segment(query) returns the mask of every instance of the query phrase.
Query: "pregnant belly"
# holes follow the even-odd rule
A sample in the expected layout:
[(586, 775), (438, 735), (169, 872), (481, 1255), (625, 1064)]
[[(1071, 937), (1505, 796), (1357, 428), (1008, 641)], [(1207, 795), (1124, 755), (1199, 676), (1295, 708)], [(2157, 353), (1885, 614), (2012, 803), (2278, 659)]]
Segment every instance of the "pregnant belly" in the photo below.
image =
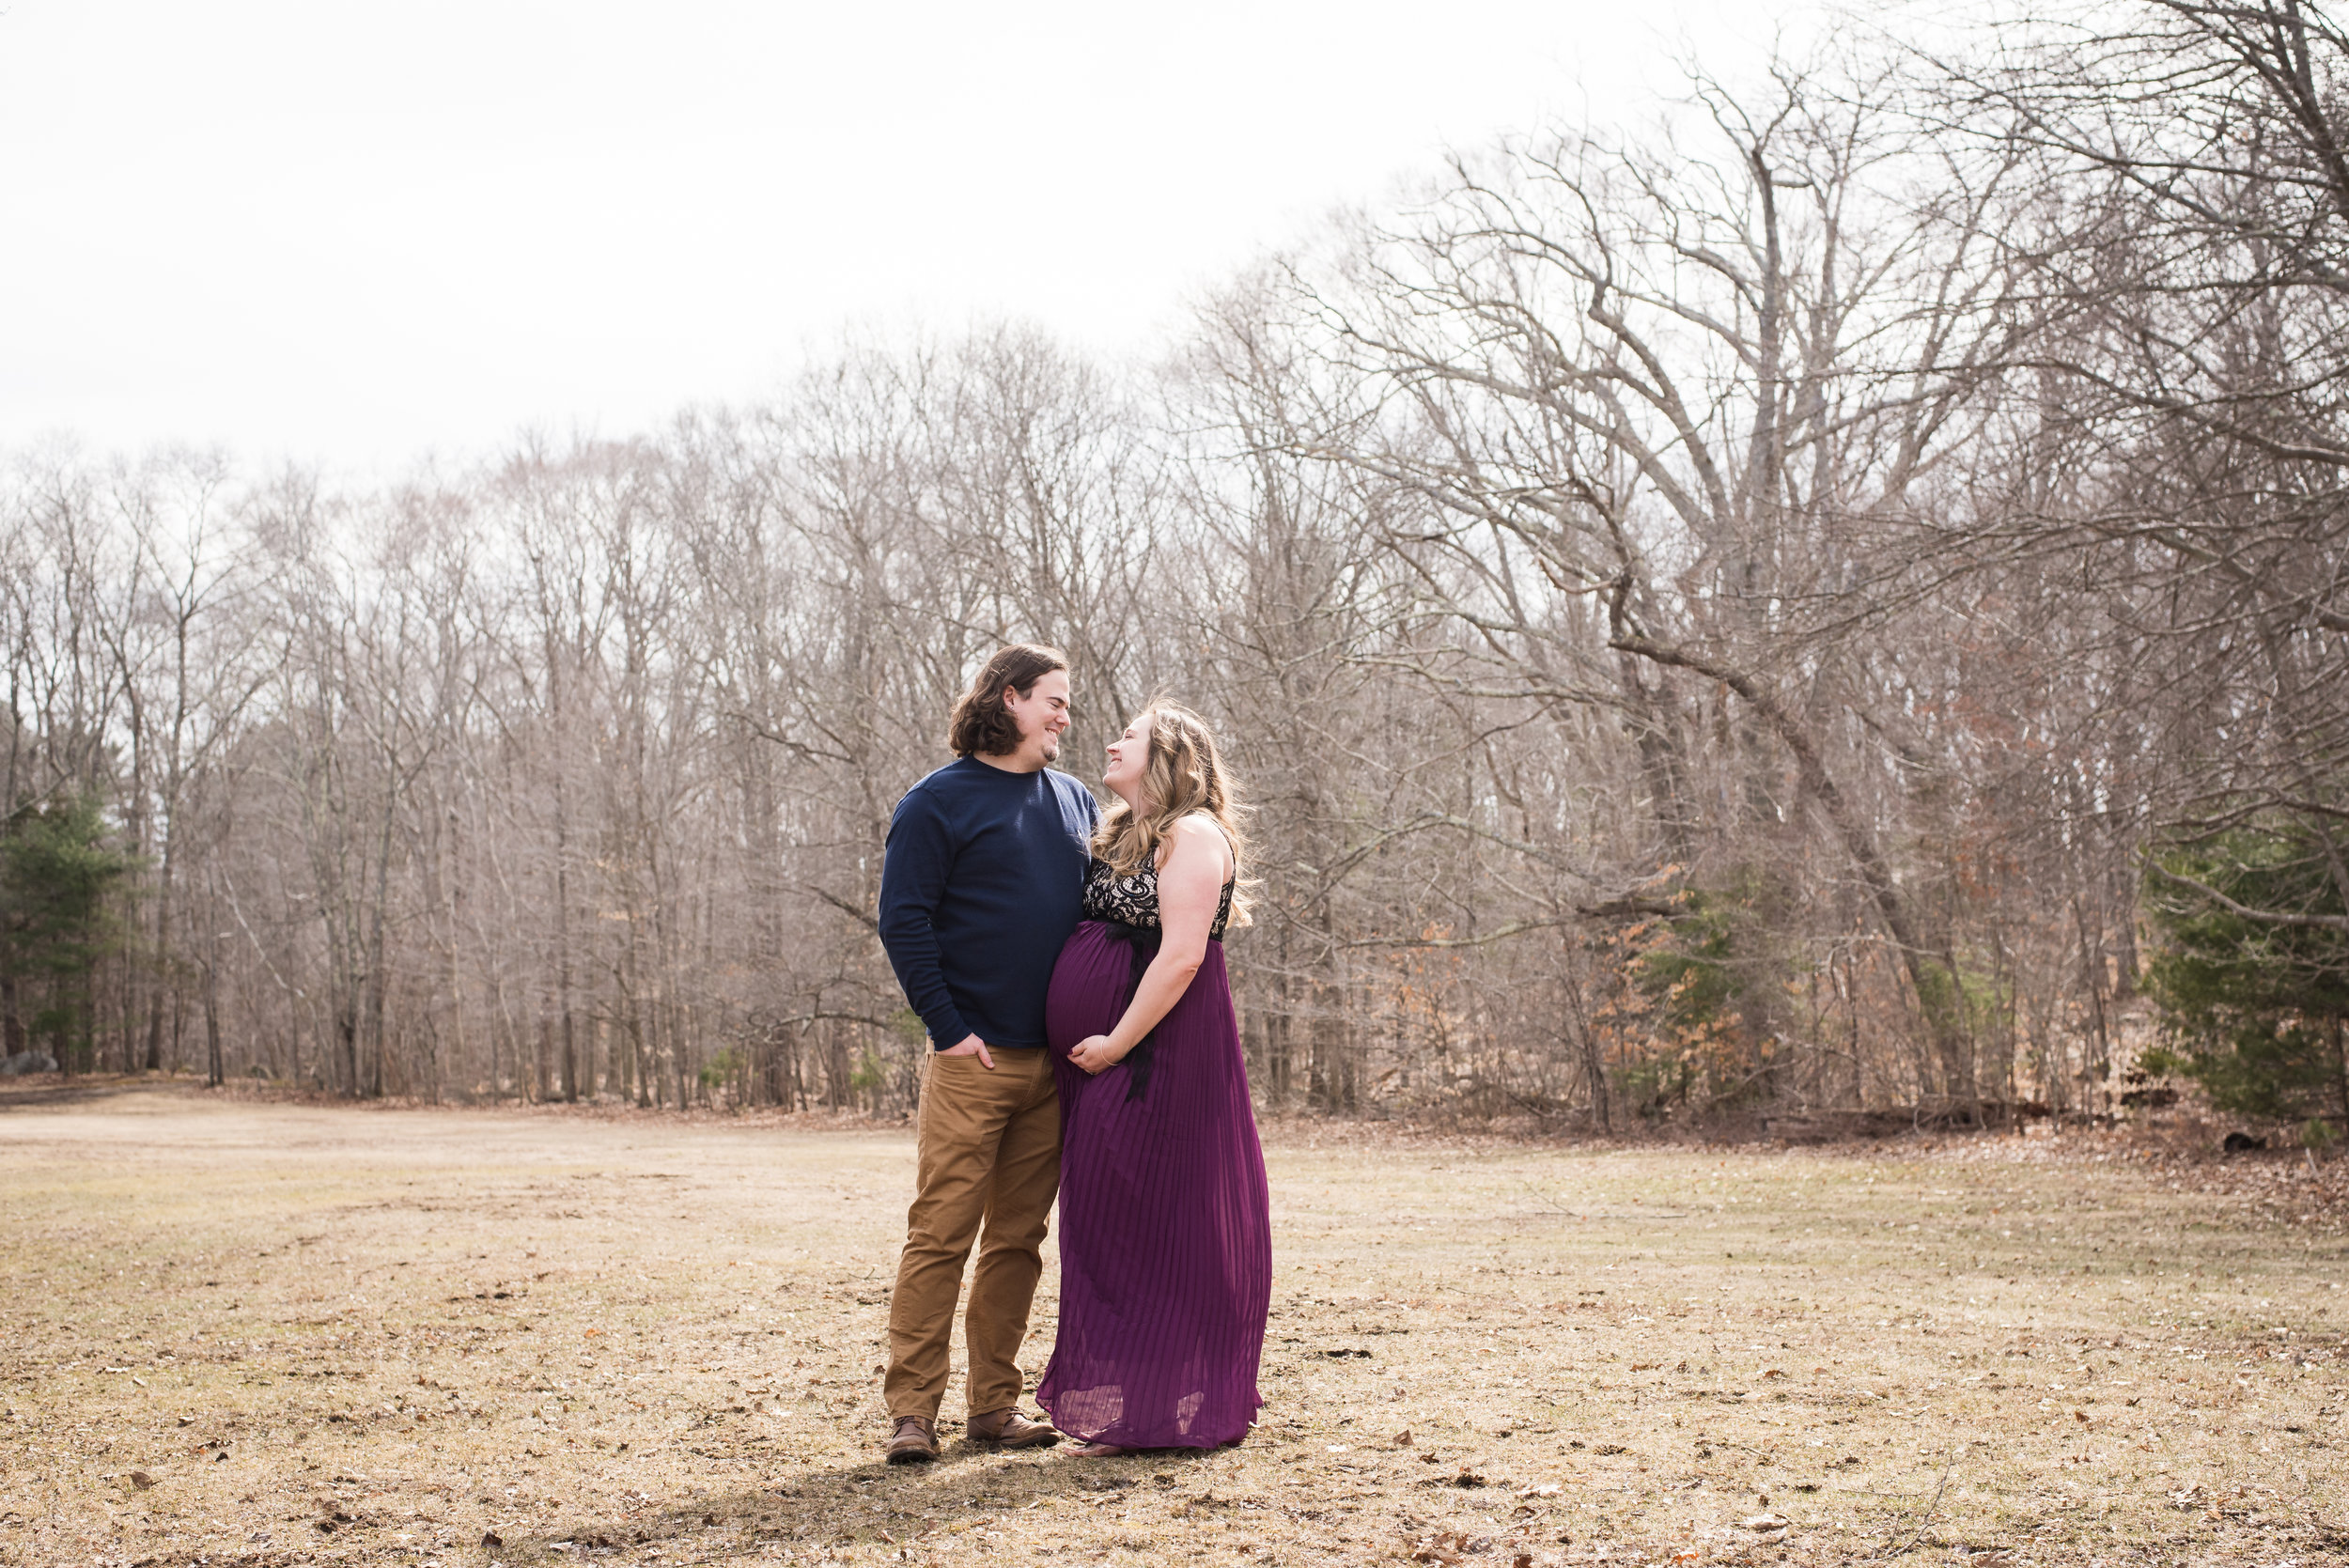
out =
[(1091, 1035), (1110, 1032), (1125, 1010), (1130, 968), (1130, 948), (1109, 938), (1101, 922), (1082, 921), (1065, 945), (1054, 970), (1047, 999), (1047, 1036), (1054, 1054), (1065, 1056), (1075, 1044)]

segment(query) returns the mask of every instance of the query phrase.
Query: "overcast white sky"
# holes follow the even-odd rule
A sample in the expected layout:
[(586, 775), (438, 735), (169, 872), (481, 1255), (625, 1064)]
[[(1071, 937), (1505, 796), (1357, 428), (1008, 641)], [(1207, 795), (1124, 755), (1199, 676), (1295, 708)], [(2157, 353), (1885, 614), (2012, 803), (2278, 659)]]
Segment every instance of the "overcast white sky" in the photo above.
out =
[(1441, 152), (1549, 116), (1617, 117), (1672, 81), (1672, 55), (1688, 39), (1734, 54), (1766, 29), (1768, 8), (1707, 0), (1447, 0), (1111, 6), (470, 0), (363, 7), (346, 0), (0, 0), (0, 447), (67, 430), (101, 448), (182, 439), (357, 471), (483, 452), (526, 427), (619, 433), (655, 424), (684, 403), (758, 396), (849, 326), (956, 328), (987, 315), (1020, 316), (1108, 351), (1142, 350), (1180, 322), (1186, 298), (1343, 203), (1375, 196)]

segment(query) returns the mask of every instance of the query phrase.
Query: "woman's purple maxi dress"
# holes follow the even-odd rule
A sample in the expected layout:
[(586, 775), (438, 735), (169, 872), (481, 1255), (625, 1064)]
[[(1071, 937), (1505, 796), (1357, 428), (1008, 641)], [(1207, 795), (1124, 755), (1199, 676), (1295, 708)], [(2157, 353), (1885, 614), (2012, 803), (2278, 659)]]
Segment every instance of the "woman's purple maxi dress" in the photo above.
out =
[(1117, 1065), (1091, 1077), (1067, 1060), (1077, 1042), (1113, 1030), (1160, 935), (1155, 872), (1119, 878), (1097, 860), (1087, 878), (1084, 919), (1060, 955), (1049, 993), (1047, 1025), (1064, 1120), (1059, 1247), (1062, 1271), (1058, 1339), (1035, 1397), (1060, 1429), (1080, 1438), (1128, 1448), (1213, 1448), (1243, 1438), (1262, 1401), (1256, 1386), (1271, 1286), (1268, 1192), (1221, 940), (1232, 898), (1227, 883), (1203, 962), (1183, 996), (1143, 1045)]

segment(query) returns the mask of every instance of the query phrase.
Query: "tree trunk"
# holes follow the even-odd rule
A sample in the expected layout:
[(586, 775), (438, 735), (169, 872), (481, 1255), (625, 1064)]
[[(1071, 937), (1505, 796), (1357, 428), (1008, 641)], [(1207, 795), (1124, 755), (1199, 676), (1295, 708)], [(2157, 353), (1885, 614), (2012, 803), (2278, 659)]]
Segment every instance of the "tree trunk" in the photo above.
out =
[(153, 964), (155, 969), (146, 1031), (143, 1070), (153, 1073), (163, 1068), (163, 1026), (167, 997), (176, 1005), (176, 991), (171, 983), (171, 950), (175, 912), (175, 863), (177, 842), (180, 836), (177, 822), (165, 826), (163, 860), (158, 874)]
[(203, 1002), (206, 1032), (208, 1086), (221, 1088), (225, 1082), (225, 1059), (219, 1011), (217, 969), (215, 963), (208, 961), (205, 966)]
[(29, 1049), (27, 1032), (22, 1018), (18, 977), (10, 970), (0, 965), (0, 1056), (13, 1056)]

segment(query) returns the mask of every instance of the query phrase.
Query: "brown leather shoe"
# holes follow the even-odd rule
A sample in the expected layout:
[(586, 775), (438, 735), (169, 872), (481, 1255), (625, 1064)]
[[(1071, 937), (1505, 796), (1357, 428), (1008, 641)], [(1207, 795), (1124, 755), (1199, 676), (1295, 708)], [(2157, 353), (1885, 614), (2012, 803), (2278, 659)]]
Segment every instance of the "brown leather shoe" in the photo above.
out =
[(971, 1439), (1009, 1449), (1021, 1449), (1049, 1446), (1059, 1442), (1063, 1436), (1050, 1424), (1029, 1420), (1015, 1407), (972, 1417), (968, 1421), (966, 1429)]
[(896, 1419), (892, 1437), (886, 1449), (886, 1462), (892, 1465), (929, 1463), (937, 1459), (940, 1452), (933, 1421), (925, 1418), (909, 1416)]

